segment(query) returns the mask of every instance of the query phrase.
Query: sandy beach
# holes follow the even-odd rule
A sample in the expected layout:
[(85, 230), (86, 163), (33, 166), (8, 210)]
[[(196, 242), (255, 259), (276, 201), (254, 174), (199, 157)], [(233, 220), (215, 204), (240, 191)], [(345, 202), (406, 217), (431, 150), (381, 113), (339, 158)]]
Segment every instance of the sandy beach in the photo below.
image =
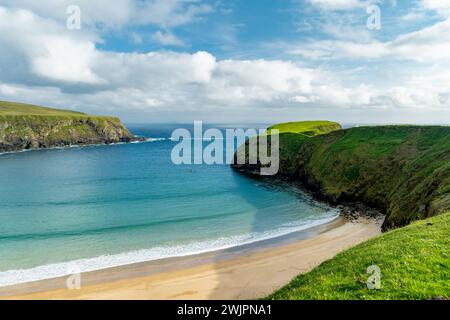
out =
[(0, 288), (0, 299), (251, 299), (264, 297), (286, 284), (298, 274), (307, 272), (342, 251), (381, 233), (380, 229), (381, 221), (361, 219), (356, 222), (349, 222), (342, 217), (333, 223), (316, 229), (313, 236), (305, 232), (302, 238), (271, 245), (259, 250), (244, 250), (238, 254), (223, 252), (130, 265), (82, 274), (81, 289), (66, 290), (66, 278), (51, 279), (8, 287)]

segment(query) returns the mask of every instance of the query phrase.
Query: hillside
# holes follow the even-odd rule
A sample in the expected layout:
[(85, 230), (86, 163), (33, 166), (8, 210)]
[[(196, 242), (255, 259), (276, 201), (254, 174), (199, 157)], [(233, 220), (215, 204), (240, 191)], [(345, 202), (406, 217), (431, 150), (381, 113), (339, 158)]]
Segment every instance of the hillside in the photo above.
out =
[[(450, 245), (449, 231), (450, 227), (450, 212), (445, 214), (412, 224), (406, 227), (389, 232), (339, 254), (334, 258), (325, 262), (310, 272), (299, 276), (288, 285), (268, 297), (270, 299), (295, 299), (318, 300), (328, 299), (332, 300), (355, 299), (421, 299), (450, 298), (450, 254), (448, 249)], [(366, 269), (374, 264), (379, 268), (381, 289), (369, 290), (367, 284), (369, 276)]]
[(326, 133), (333, 131), (342, 129), (341, 125), (335, 122), (325, 121), (306, 121), (302, 122), (292, 122), (279, 124), (272, 126), (267, 129), (269, 133), (273, 130), (278, 130), (280, 134), (290, 133), (301, 134), (310, 137)]
[[(280, 135), (280, 166), (279, 177), (299, 182), (319, 197), (336, 204), (347, 202), (360, 202), (380, 210), (387, 215), (382, 229), (386, 230), (405, 225), (415, 220), (437, 215), (450, 209), (450, 127), (428, 126), (381, 126), (379, 127), (365, 127), (334, 131), (308, 138), (301, 134), (287, 133)], [(234, 169), (247, 173), (255, 173), (255, 166), (245, 165), (235, 165)]]
[[(280, 156), (280, 175), (285, 177), (294, 175), (297, 170), (296, 161), (298, 155), (298, 151), (308, 139), (314, 136), (342, 129), (341, 125), (335, 122), (325, 121), (305, 121), (301, 122), (293, 122), (280, 124), (272, 126), (267, 129), (267, 134), (271, 134), (274, 129), (278, 130), (279, 134)], [(236, 170), (248, 174), (252, 174), (259, 175), (261, 165), (238, 164), (231, 166)], [(239, 147), (239, 153), (245, 146), (246, 160), (248, 164), (248, 150), (249, 142), (256, 138), (252, 138), (245, 143), (245, 145)], [(268, 145), (270, 146), (271, 142), (269, 138)]]
[(58, 147), (73, 145), (101, 144), (105, 144), (130, 141), (134, 138), (117, 117), (109, 117), (93, 116), (78, 112), (59, 109), (54, 109), (25, 104), (0, 101), (0, 152), (7, 152), (34, 149)]
[(18, 103), (12, 102), (0, 101), (0, 115), (18, 116), (19, 115), (51, 115), (56, 116), (54, 115), (63, 116), (87, 116), (87, 114), (79, 112), (67, 110), (60, 109), (56, 109), (44, 107), (28, 104)]

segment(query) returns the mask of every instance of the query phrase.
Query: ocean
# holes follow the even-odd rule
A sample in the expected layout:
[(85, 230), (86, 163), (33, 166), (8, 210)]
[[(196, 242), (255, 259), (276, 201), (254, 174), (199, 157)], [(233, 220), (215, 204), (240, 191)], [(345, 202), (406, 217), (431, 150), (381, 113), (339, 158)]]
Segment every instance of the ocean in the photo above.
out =
[(170, 125), (129, 125), (130, 130), (135, 134), (149, 138), (148, 142), (99, 146), (93, 146), (23, 152), (0, 155), (0, 286), (51, 278), (78, 272), (90, 271), (133, 263), (195, 254), (239, 246), (278, 237), (331, 221), (339, 215), (336, 210), (315, 201), (301, 191), (292, 186), (252, 179), (236, 173), (228, 165), (174, 165), (171, 160), (171, 152), (176, 142), (169, 140), (172, 130), (180, 126)]

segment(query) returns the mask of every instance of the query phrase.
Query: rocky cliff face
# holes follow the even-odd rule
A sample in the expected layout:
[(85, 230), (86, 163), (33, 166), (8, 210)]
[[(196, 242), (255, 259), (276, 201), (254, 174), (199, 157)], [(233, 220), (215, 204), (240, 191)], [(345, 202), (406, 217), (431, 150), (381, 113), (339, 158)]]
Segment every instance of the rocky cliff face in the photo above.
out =
[[(450, 209), (450, 127), (404, 126), (387, 126), (383, 127), (364, 127), (337, 131), (311, 138), (306, 138), (293, 134), (280, 134), (280, 171), (278, 177), (295, 181), (312, 191), (320, 198), (336, 204), (359, 202), (378, 209), (386, 215), (384, 230), (404, 226), (415, 220), (422, 219), (446, 212)], [(233, 165), (236, 170), (246, 173), (257, 173), (258, 165)]]
[(80, 116), (24, 115), (5, 115), (0, 117), (0, 152), (7, 152), (34, 149), (61, 147), (73, 145), (106, 144), (131, 141), (135, 139), (118, 118), (110, 117)]

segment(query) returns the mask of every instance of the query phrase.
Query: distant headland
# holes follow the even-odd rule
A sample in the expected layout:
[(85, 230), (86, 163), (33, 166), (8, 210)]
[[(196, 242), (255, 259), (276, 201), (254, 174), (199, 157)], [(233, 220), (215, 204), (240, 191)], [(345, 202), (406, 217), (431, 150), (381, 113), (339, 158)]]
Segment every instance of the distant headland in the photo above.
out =
[[(278, 129), (280, 133), (280, 169), (277, 177), (299, 183), (312, 192), (319, 198), (337, 205), (351, 203), (363, 204), (380, 211), (387, 216), (383, 226), (385, 231), (407, 225), (412, 222), (450, 211), (450, 126), (419, 126), (409, 125), (360, 127), (343, 130), (339, 124), (323, 121), (286, 123), (274, 126), (267, 130)], [(239, 172), (255, 175), (259, 170), (260, 164), (254, 164), (232, 165)]]
[(140, 139), (133, 136), (117, 117), (96, 116), (90, 115), (84, 113), (60, 109), (55, 109), (27, 104), (2, 101), (0, 101), (0, 152), (12, 152), (16, 151), (62, 147), (74, 145), (108, 144), (124, 142), (132, 142)]

